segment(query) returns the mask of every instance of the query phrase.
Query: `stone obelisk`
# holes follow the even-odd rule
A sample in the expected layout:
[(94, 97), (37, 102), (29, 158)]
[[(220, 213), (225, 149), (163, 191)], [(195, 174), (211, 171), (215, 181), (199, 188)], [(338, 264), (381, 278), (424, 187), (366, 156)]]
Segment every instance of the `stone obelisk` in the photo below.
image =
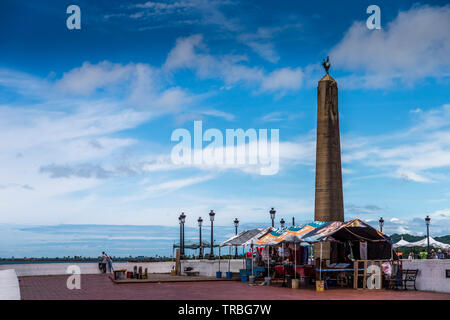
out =
[(327, 74), (318, 82), (318, 95), (317, 101), (318, 105), (317, 126), (316, 159), (315, 203), (315, 221), (344, 221), (344, 213), (342, 183), (341, 158), (339, 125), (338, 102), (338, 89), (336, 81), (327, 73), (330, 66), (329, 60), (327, 56), (327, 61), (322, 63)]

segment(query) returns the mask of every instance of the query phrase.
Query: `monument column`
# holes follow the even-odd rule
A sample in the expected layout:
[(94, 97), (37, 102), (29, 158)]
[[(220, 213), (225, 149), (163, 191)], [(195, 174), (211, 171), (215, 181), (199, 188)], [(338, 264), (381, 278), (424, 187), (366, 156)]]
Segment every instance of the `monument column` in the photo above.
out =
[(342, 183), (340, 140), (339, 125), (338, 102), (338, 90), (336, 81), (328, 74), (328, 70), (330, 66), (329, 61), (327, 56), (327, 62), (322, 62), (327, 74), (318, 82), (318, 95), (317, 101), (318, 105), (317, 126), (316, 157), (315, 205), (315, 221), (344, 221), (344, 213)]

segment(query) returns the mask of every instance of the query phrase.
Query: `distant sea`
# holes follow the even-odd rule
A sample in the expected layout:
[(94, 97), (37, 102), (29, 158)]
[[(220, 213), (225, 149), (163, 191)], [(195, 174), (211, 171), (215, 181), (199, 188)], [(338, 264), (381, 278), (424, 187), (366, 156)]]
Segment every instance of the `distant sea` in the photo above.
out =
[[(28, 257), (37, 258), (46, 257), (51, 258), (68, 256), (97, 257), (104, 251), (114, 257), (133, 257), (142, 256), (151, 257), (162, 256), (171, 257), (173, 244), (179, 242), (179, 226), (144, 226), (122, 225), (66, 225), (44, 226), (28, 226), (0, 224), (0, 258), (19, 258)], [(214, 235), (215, 243), (219, 243), (233, 236), (235, 231), (233, 226), (214, 226)], [(185, 241), (199, 241), (199, 228), (185, 226)], [(202, 228), (202, 239), (210, 242), (210, 230), (209, 225)], [(266, 227), (261, 225), (244, 225), (238, 230), (260, 227)], [(195, 250), (186, 250), (186, 254), (195, 254)], [(204, 253), (210, 253), (208, 248)], [(223, 254), (228, 253), (226, 248)]]

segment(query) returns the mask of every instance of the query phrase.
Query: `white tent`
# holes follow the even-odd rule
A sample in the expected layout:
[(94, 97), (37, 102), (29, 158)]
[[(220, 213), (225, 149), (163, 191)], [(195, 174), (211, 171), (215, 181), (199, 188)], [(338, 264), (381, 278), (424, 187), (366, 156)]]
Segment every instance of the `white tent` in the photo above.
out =
[[(429, 237), (430, 247), (434, 248), (445, 249), (449, 249), (450, 247), (450, 245), (437, 241), (431, 237)], [(427, 239), (428, 238), (425, 238), (419, 241), (410, 243), (408, 246), (411, 247), (427, 247), (428, 244)]]
[(401, 240), (394, 244), (393, 245), (394, 248), (405, 247), (411, 247), (410, 242), (404, 240), (402, 236), (401, 239)]

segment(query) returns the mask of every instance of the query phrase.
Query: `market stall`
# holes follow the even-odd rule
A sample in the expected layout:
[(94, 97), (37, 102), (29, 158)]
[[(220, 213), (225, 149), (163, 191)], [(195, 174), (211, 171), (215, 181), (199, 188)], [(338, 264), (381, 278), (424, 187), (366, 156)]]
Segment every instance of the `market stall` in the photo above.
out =
[[(221, 243), (220, 247), (230, 246), (229, 247), (243, 247), (243, 267), (240, 271), (241, 277), (243, 281), (247, 281), (250, 276), (254, 276), (260, 273), (265, 271), (265, 268), (259, 265), (254, 268), (254, 261), (253, 256), (257, 254), (254, 251), (255, 247), (254, 244), (257, 240), (275, 229), (271, 227), (265, 228), (259, 228), (241, 231), (240, 233)], [(245, 247), (249, 247), (251, 249), (249, 251), (250, 255), (246, 257), (245, 252)], [(261, 260), (257, 259), (258, 263)]]
[[(361, 270), (363, 275), (361, 278), (365, 287), (367, 276), (367, 266), (378, 264), (378, 268), (382, 268), (382, 263), (391, 261), (394, 257), (390, 238), (359, 219), (355, 219), (347, 222), (329, 222), (325, 225), (305, 235), (303, 238), (304, 243), (310, 243), (314, 244), (314, 252), (316, 279), (321, 280), (325, 280), (325, 285), (355, 286), (358, 287), (358, 278)], [(354, 261), (366, 261), (361, 269)]]

